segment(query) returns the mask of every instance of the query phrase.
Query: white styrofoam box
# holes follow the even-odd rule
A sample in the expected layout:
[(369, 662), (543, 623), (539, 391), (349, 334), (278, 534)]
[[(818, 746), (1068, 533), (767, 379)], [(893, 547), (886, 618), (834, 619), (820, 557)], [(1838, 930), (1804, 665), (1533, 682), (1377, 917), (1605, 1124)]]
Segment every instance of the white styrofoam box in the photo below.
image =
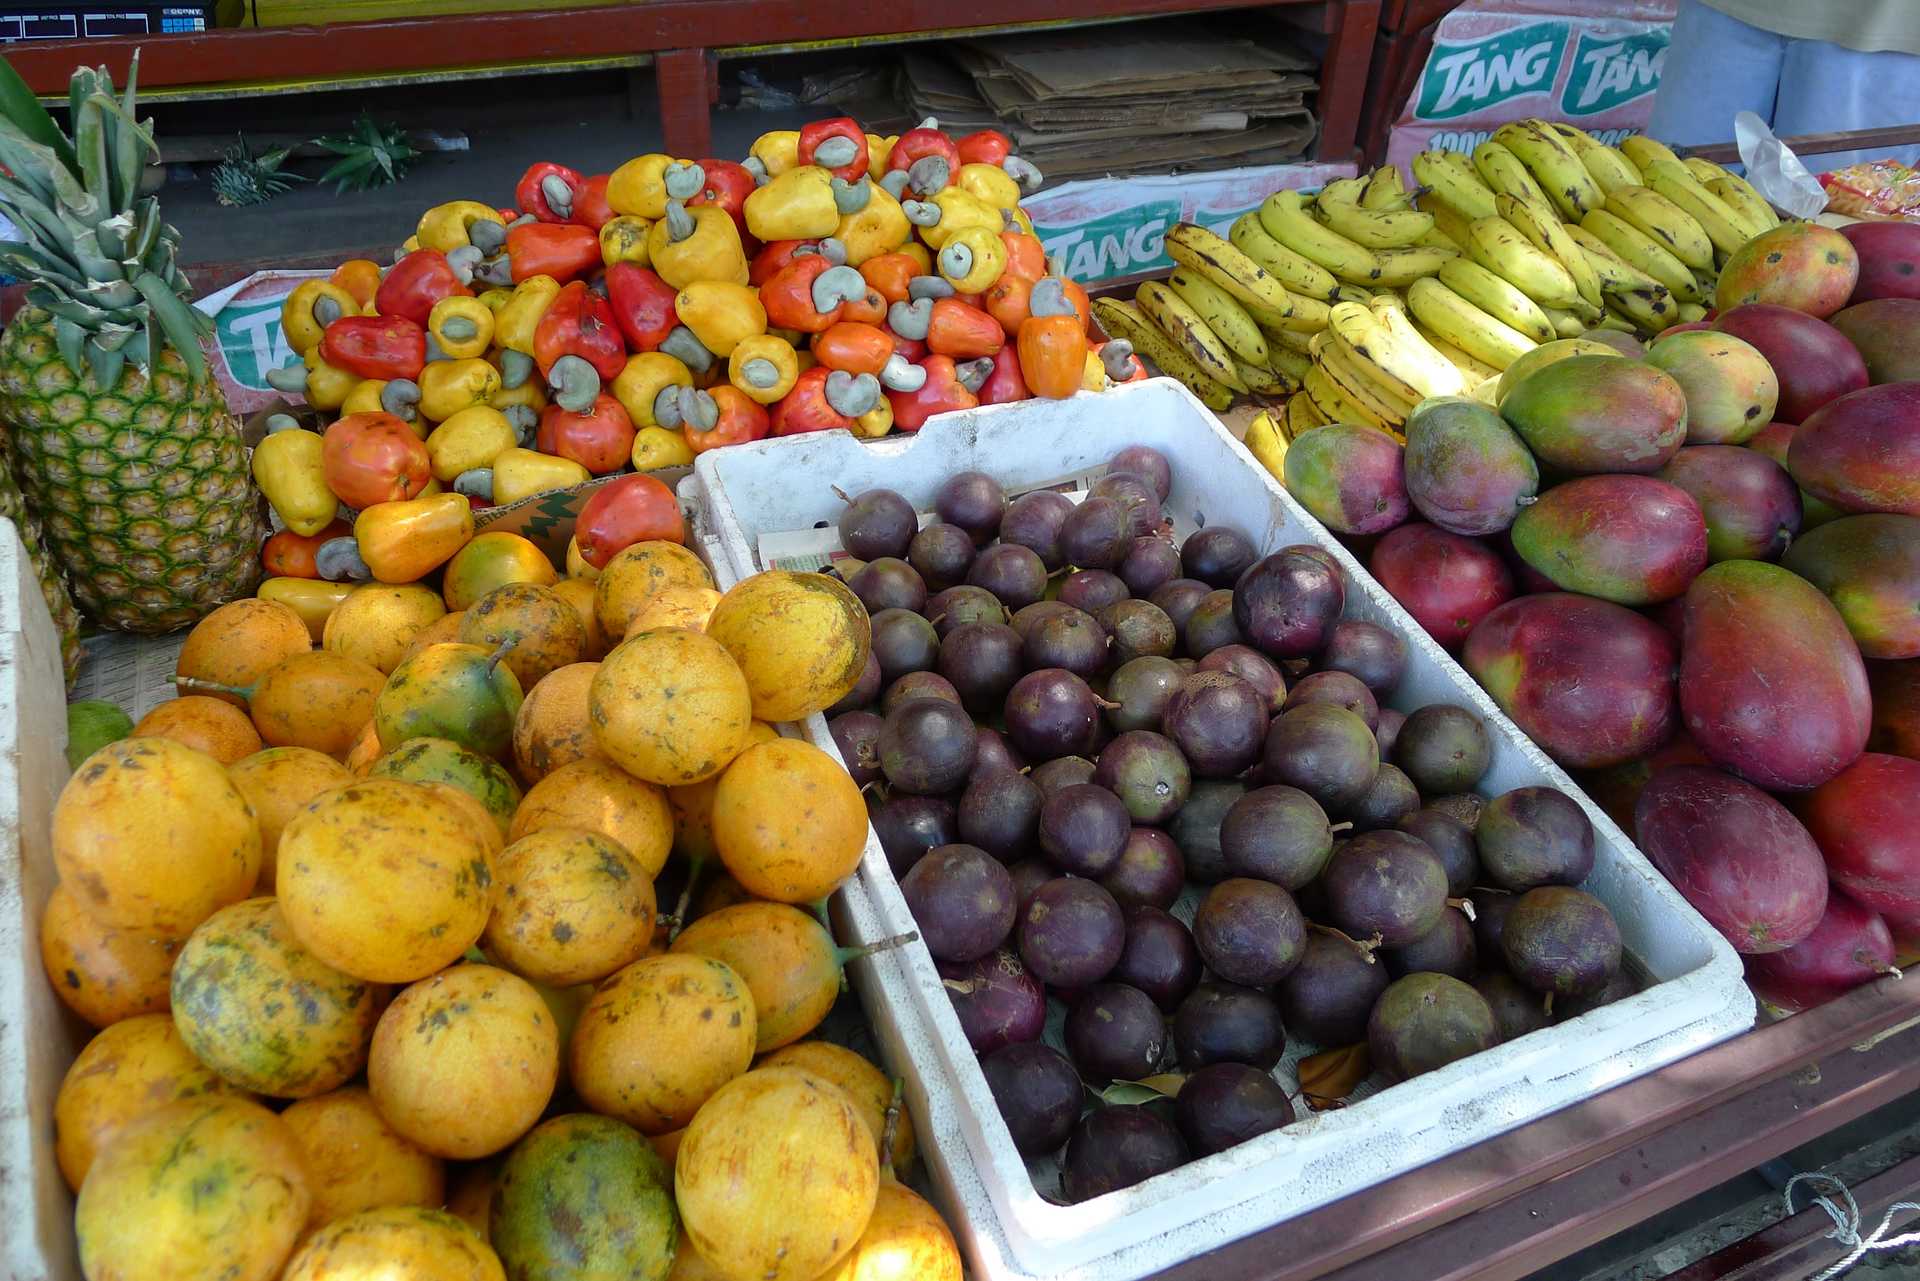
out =
[[(874, 1016), (919, 1070), (930, 1157), (963, 1226), (973, 1265), (983, 1276), (1122, 1281), (1171, 1265), (1551, 1112), (1752, 1027), (1756, 1009), (1734, 952), (1532, 742), (1183, 387), (1164, 378), (1063, 401), (1031, 401), (942, 415), (917, 434), (865, 444), (840, 431), (758, 442), (702, 454), (680, 492), (703, 531), (718, 538), (735, 575), (753, 573), (760, 537), (834, 519), (842, 491), (889, 487), (925, 511), (942, 480), (961, 470), (983, 469), (1012, 490), (1095, 469), (1126, 444), (1153, 445), (1174, 463), (1168, 512), (1183, 524), (1231, 524), (1247, 533), (1263, 553), (1306, 541), (1326, 547), (1348, 575), (1346, 616), (1383, 624), (1408, 640), (1409, 673), (1388, 703), (1405, 711), (1437, 701), (1467, 705), (1488, 721), (1495, 755), (1480, 788), (1491, 795), (1524, 785), (1552, 785), (1578, 798), (1597, 832), (1597, 866), (1586, 887), (1612, 908), (1628, 951), (1652, 985), (1633, 997), (1505, 1045), (1118, 1192), (1070, 1207), (1043, 1198), (1008, 1135), (926, 950), (916, 943), (872, 965)], [(896, 880), (871, 841), (854, 899), (881, 934), (913, 928)], [(816, 743), (832, 749), (823, 719), (814, 716), (805, 728)], [(965, 1152), (938, 1148), (957, 1132)]]
[(58, 1087), (88, 1033), (57, 999), (47, 981), (40, 957), (38, 922), (56, 879), (50, 845), (51, 810), (68, 773), (66, 761), (65, 687), (59, 640), (31, 564), (12, 523), (0, 518), (0, 654), (0, 1275), (19, 1281), (59, 1281), (80, 1275), (72, 1223), (73, 1199), (55, 1162), (53, 1112)]

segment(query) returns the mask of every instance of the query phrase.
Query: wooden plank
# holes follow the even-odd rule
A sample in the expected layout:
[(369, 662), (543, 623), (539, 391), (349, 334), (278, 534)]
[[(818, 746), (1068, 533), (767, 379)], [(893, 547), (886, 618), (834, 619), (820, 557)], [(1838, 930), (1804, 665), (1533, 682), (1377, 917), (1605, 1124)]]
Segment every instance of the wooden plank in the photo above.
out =
[[(1905, 125), (1852, 131), (1809, 134), (1786, 137), (1779, 140), (1801, 157), (1848, 151), (1888, 150), (1920, 144), (1920, 124)], [(1728, 142), (1680, 149), (1685, 153), (1720, 164), (1738, 163), (1740, 159), (1736, 143)]]

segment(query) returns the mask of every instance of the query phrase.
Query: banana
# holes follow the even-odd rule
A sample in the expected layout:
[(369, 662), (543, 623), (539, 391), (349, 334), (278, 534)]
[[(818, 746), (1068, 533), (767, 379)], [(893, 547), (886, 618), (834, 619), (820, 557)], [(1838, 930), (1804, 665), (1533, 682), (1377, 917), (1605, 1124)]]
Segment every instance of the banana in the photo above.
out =
[(1466, 386), (1470, 387), (1487, 378), (1497, 377), (1500, 372), (1490, 365), (1472, 356), (1453, 344), (1448, 342), (1416, 319), (1410, 320), (1416, 331), (1440, 354), (1456, 366), (1461, 373)]
[(1414, 209), (1379, 211), (1366, 209), (1358, 203), (1365, 186), (1361, 179), (1346, 179), (1327, 184), (1320, 192), (1316, 204), (1322, 223), (1356, 244), (1374, 250), (1402, 248), (1413, 244), (1434, 226), (1433, 215)]
[(1391, 339), (1378, 323), (1369, 307), (1359, 304), (1338, 304), (1320, 351), (1316, 355), (1316, 362), (1324, 364), (1331, 359), (1339, 359), (1335, 352), (1345, 353), (1346, 361), (1357, 370), (1369, 371), (1385, 397), (1393, 401), (1405, 401), (1409, 406), (1421, 397), (1417, 388), (1389, 367), (1383, 352)]
[(1471, 226), (1467, 248), (1470, 259), (1507, 280), (1543, 306), (1570, 307), (1581, 300), (1579, 290), (1568, 270), (1549, 254), (1537, 248), (1510, 223), (1498, 216), (1475, 221)]
[(1313, 361), (1306, 353), (1275, 345), (1270, 345), (1271, 369), (1278, 375), (1283, 375), (1297, 384)]
[(1472, 153), (1473, 164), (1483, 179), (1496, 195), (1504, 193), (1520, 199), (1530, 200), (1546, 210), (1553, 207), (1551, 202), (1527, 168), (1514, 153), (1501, 143), (1490, 141), (1479, 145)]
[(1243, 442), (1257, 461), (1277, 480), (1282, 476), (1288, 440), (1282, 428), (1270, 412), (1262, 411), (1249, 423)]
[(1576, 243), (1599, 278), (1604, 293), (1634, 288), (1648, 288), (1660, 285), (1655, 278), (1628, 263), (1597, 236), (1579, 224), (1565, 224), (1565, 231)]
[(1332, 301), (1337, 302), (1356, 302), (1364, 305), (1370, 302), (1373, 296), (1371, 290), (1344, 283), (1337, 286)]
[(1551, 323), (1557, 338), (1568, 338), (1577, 337), (1586, 330), (1587, 325), (1581, 317), (1570, 311), (1548, 308), (1545, 312)]
[(1610, 296), (1609, 301), (1611, 307), (1632, 321), (1644, 332), (1656, 333), (1677, 321), (1677, 306), (1669, 296), (1654, 295), (1643, 291), (1629, 291)]
[(1139, 354), (1148, 360), (1161, 372), (1182, 382), (1210, 409), (1220, 413), (1230, 407), (1234, 399), (1232, 390), (1211, 378), (1179, 347), (1174, 344), (1131, 302), (1109, 298), (1094, 298), (1090, 310), (1109, 336), (1127, 339)]
[(1203, 318), (1176, 293), (1160, 281), (1145, 281), (1137, 289), (1134, 301), (1144, 315), (1150, 320), (1209, 377), (1233, 390), (1243, 392), (1248, 389), (1239, 375), (1231, 348), (1209, 327)]
[(1743, 216), (1748, 223), (1763, 232), (1780, 225), (1780, 218), (1769, 203), (1742, 177), (1721, 169), (1719, 174), (1704, 181), (1704, 185), (1727, 205)]
[(1369, 176), (1361, 201), (1362, 207), (1371, 210), (1383, 211), (1404, 210), (1412, 207), (1411, 195), (1406, 189), (1398, 167), (1393, 165), (1382, 165)]
[(1438, 280), (1461, 297), (1522, 334), (1540, 343), (1551, 341), (1555, 335), (1553, 326), (1538, 304), (1499, 275), (1471, 260), (1459, 259), (1443, 264), (1437, 274)]
[(1529, 338), (1473, 305), (1436, 280), (1426, 279), (1414, 283), (1408, 290), (1408, 302), (1413, 315), (1425, 326), (1445, 341), (1501, 372), (1521, 355), (1537, 345)]
[(1330, 342), (1317, 359), (1316, 366), (1350, 398), (1372, 408), (1390, 421), (1397, 418), (1403, 421), (1417, 402), (1402, 395), (1388, 383), (1378, 368), (1361, 358), (1343, 342)]
[(1268, 346), (1254, 319), (1240, 303), (1214, 283), (1185, 268), (1176, 268), (1167, 279), (1167, 286), (1189, 305), (1242, 363), (1263, 367), (1268, 361)]
[(1643, 134), (1633, 134), (1622, 138), (1618, 148), (1643, 174), (1655, 159), (1678, 161), (1678, 155), (1663, 144)]
[(1332, 274), (1318, 264), (1282, 244), (1267, 233), (1253, 210), (1238, 217), (1230, 228), (1229, 239), (1231, 244), (1281, 282), (1289, 293), (1318, 300), (1329, 298), (1338, 283)]
[(1261, 226), (1270, 236), (1344, 280), (1369, 280), (1375, 278), (1379, 269), (1378, 260), (1368, 248), (1319, 223), (1305, 211), (1299, 192), (1283, 189), (1267, 197), (1257, 211)]
[(1330, 304), (1316, 299), (1294, 295), (1289, 297), (1292, 307), (1290, 314), (1279, 319), (1277, 323), (1271, 323), (1259, 313), (1255, 312), (1255, 319), (1268, 328), (1278, 328), (1306, 333), (1310, 333), (1326, 327)]
[(1421, 237), (1415, 246), (1446, 251), (1455, 254), (1460, 254), (1464, 252), (1463, 246), (1440, 228), (1437, 216), (1434, 228)]
[(1415, 198), (1416, 206), (1424, 211), (1433, 214), (1435, 221), (1435, 233), (1445, 236), (1464, 250), (1471, 219), (1439, 198), (1432, 192), (1422, 190)]
[(1242, 303), (1263, 307), (1283, 317), (1292, 310), (1287, 291), (1282, 283), (1227, 240), (1196, 224), (1182, 222), (1176, 224), (1165, 236), (1165, 250), (1175, 262), (1205, 278)]
[(1310, 355), (1311, 333), (1290, 329), (1263, 326), (1263, 334), (1268, 341), (1269, 354), (1270, 358), (1283, 349), (1303, 355)]
[(1390, 406), (1362, 390), (1356, 391), (1333, 377), (1322, 363), (1317, 363), (1308, 370), (1301, 387), (1330, 422), (1355, 423), (1386, 431), (1396, 431), (1405, 419)]
[(1706, 308), (1697, 304), (1679, 304), (1676, 309), (1676, 315), (1678, 323), (1694, 323), (1703, 320), (1706, 314)]
[[(1467, 157), (1455, 152), (1428, 150), (1417, 153), (1410, 163), (1416, 181), (1436, 199), (1468, 221), (1474, 218), (1492, 216), (1495, 212), (1493, 200), (1495, 193), (1480, 176), (1474, 165)], [(1430, 208), (1417, 200), (1420, 208)]]
[(1645, 186), (1643, 176), (1637, 167), (1622, 153), (1574, 126), (1556, 123), (1551, 126), (1554, 132), (1571, 147), (1603, 194), (1621, 186)]
[(1639, 329), (1636, 324), (1610, 308), (1593, 328), (1607, 329), (1638, 335)]
[(1694, 218), (1657, 191), (1644, 187), (1625, 187), (1608, 194), (1604, 209), (1634, 226), (1669, 249), (1675, 257), (1690, 267), (1705, 271), (1712, 271), (1714, 246), (1706, 232)]
[(1700, 302), (1703, 297), (1690, 269), (1659, 242), (1632, 224), (1605, 209), (1591, 211), (1582, 221), (1582, 227), (1628, 264), (1666, 286), (1678, 301)]
[(1503, 125), (1493, 133), (1494, 139), (1508, 148), (1528, 169), (1561, 216), (1575, 221), (1589, 209), (1601, 205), (1605, 195), (1572, 148), (1540, 120), (1528, 119)]
[(1254, 365), (1243, 361), (1237, 362), (1237, 371), (1251, 393), (1257, 395), (1276, 397), (1289, 395), (1298, 388), (1298, 381), (1278, 372), (1265, 365)]
[(1559, 221), (1545, 211), (1503, 195), (1497, 199), (1502, 216), (1537, 248), (1554, 259), (1568, 272), (1580, 297), (1596, 312), (1602, 305), (1600, 282), (1597, 275)]
[(1744, 219), (1703, 186), (1683, 164), (1656, 161), (1647, 173), (1650, 187), (1694, 219), (1706, 233), (1716, 251), (1731, 255), (1763, 228), (1749, 228)]
[(1303, 393), (1295, 393), (1287, 402), (1285, 412), (1285, 427), (1290, 440), (1296, 441), (1306, 432), (1318, 427), (1327, 425), (1327, 421), (1312, 403), (1311, 398)]
[(1459, 257), (1458, 250), (1412, 246), (1403, 248), (1379, 249), (1374, 251), (1381, 264), (1379, 276), (1376, 283), (1383, 288), (1402, 288), (1416, 279), (1435, 274), (1443, 263)]
[(1465, 381), (1457, 367), (1429, 343), (1418, 330), (1404, 304), (1387, 305), (1377, 300), (1372, 309), (1376, 322), (1388, 335), (1388, 356), (1402, 380), (1411, 383), (1423, 398), (1456, 394), (1465, 389)]

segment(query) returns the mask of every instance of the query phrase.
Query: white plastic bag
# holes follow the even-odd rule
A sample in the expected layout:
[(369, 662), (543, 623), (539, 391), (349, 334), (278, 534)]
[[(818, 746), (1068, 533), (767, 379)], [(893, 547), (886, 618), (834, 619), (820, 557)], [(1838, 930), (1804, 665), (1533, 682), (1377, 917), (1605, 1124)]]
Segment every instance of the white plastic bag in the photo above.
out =
[(1826, 191), (1794, 153), (1779, 140), (1764, 121), (1752, 111), (1740, 111), (1735, 118), (1736, 143), (1745, 168), (1747, 180), (1775, 207), (1796, 218), (1811, 219), (1826, 209), (1828, 201)]

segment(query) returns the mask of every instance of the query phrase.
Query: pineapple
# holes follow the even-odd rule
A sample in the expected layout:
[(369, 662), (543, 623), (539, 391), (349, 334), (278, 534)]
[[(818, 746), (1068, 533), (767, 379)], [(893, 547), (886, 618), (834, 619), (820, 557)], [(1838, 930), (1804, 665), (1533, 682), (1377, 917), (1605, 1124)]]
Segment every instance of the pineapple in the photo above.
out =
[(81, 654), (79, 617), (64, 581), (46, 551), (44, 536), (38, 521), (27, 509), (23, 498), (13, 479), (11, 463), (0, 440), (0, 517), (13, 524), (35, 570), (48, 610), (60, 635), (63, 663), (69, 689), (78, 673)]
[(184, 302), (189, 285), (175, 263), (179, 232), (161, 221), (157, 199), (136, 199), (140, 169), (153, 149), (151, 124), (134, 122), (136, 56), (122, 100), (104, 70), (78, 69), (71, 80), (73, 138), (62, 133), (11, 67), (0, 60), (0, 166), (0, 209), (22, 230), (27, 242), (0, 244), (0, 263), (28, 283), (27, 302), (0, 339), (0, 422), (11, 445), (16, 479), (44, 530), (47, 549), (85, 613), (106, 626), (151, 634), (179, 629), (254, 585), (259, 572), (257, 550), (266, 532), (239, 429), (210, 373), (201, 344), (211, 322)]

